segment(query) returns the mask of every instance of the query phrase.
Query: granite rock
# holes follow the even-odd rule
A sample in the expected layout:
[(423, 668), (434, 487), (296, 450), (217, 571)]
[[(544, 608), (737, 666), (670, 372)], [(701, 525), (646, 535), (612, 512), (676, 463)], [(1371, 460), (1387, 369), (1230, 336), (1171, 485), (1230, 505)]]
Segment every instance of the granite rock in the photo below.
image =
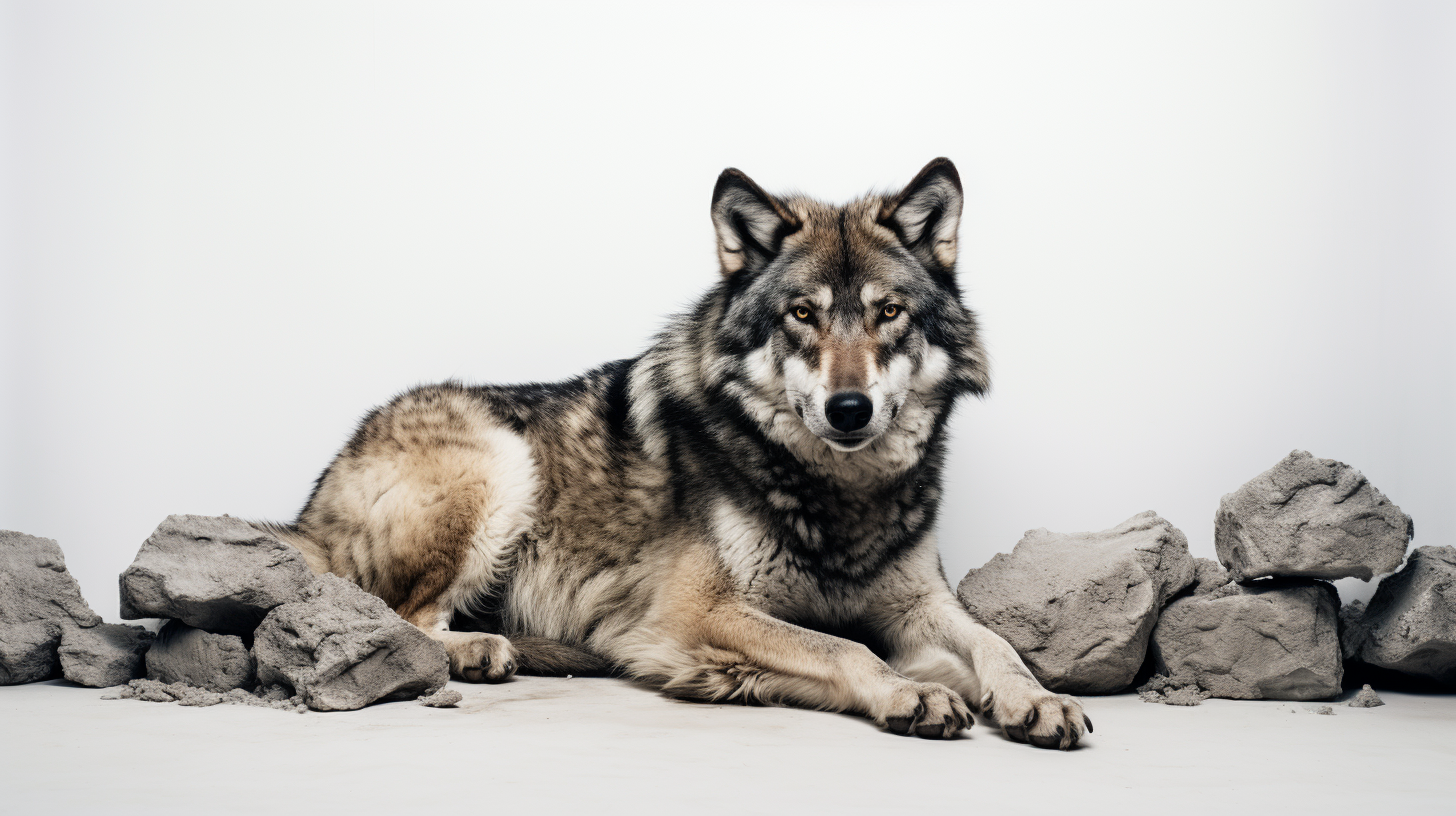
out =
[(78, 584), (66, 569), (63, 553), (56, 541), (11, 531), (0, 531), (0, 624), (12, 624), (51, 620), (64, 622), (81, 627), (91, 627), (101, 623), (101, 619), (87, 604), (83, 598)]
[(132, 619), (155, 617), (175, 619), (193, 627), (213, 632), (245, 634), (251, 632), (273, 607), (302, 598), (315, 578), (300, 552), (272, 535), (236, 518), (188, 515), (170, 515), (143, 544), (133, 563), (120, 576), (121, 618)]
[(172, 619), (161, 629), (146, 656), (147, 679), (169, 684), (180, 683), (218, 693), (252, 687), (256, 681), (255, 659), (239, 636), (209, 633)]
[(1040, 529), (1027, 532), (1010, 555), (998, 554), (982, 568), (969, 572), (957, 588), (961, 601), (977, 620), (1007, 639), (1045, 687), (1058, 692), (1088, 694), (1120, 692), (1130, 686), (1145, 659), (1149, 635), (1165, 603), (1194, 580), (1195, 568), (1184, 534), (1150, 510), (1133, 517), (1112, 529), (1093, 533), (1059, 534)]
[(64, 625), (58, 652), (62, 675), (69, 681), (90, 687), (103, 688), (125, 684), (144, 675), (144, 655), (155, 636), (140, 626), (104, 623), (88, 628)]
[(285, 603), (272, 610), (256, 631), (254, 645), (259, 681), (266, 684), (283, 683), (294, 689), (308, 706), (316, 710), (353, 710), (380, 700), (413, 699), (439, 691), (449, 680), (448, 660), (443, 646), (395, 614), (383, 600), (330, 573), (319, 578), (301, 600)]
[(1331, 584), (1305, 579), (1270, 580), (1247, 585), (1232, 582), (1178, 599), (1165, 608), (1151, 636), (1150, 651), (1159, 675), (1189, 679), (1213, 697), (1242, 699), (1315, 700), (1339, 695), (1343, 673), (1338, 628), (1338, 596)]
[(1245, 581), (1265, 576), (1371, 579), (1374, 575), (1391, 572), (1400, 565), (1413, 532), (1413, 521), (1354, 469), (1335, 460), (1318, 458), (1297, 449), (1269, 470), (1222, 498), (1216, 518), (1215, 545), (1220, 560), (1230, 569), (1236, 580)]
[(1346, 612), (1346, 651), (1366, 664), (1423, 678), (1444, 686), (1456, 688), (1456, 546), (1424, 546), (1413, 550), (1404, 568), (1383, 580), (1363, 612), (1353, 604)]
[(49, 679), (55, 675), (58, 667), (58, 651), (63, 625), (55, 621), (31, 621), (26, 623), (0, 624), (0, 685), (10, 685), (34, 682)]

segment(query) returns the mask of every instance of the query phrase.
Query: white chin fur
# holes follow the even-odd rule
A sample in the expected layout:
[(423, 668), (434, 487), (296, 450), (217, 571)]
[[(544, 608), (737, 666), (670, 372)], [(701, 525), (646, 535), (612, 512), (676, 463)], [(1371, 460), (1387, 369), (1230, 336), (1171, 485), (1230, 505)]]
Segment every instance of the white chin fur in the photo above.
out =
[(867, 438), (850, 443), (829, 439), (823, 439), (832, 449), (842, 452), (852, 452), (857, 451), (869, 445), (874, 439), (874, 437), (867, 437)]

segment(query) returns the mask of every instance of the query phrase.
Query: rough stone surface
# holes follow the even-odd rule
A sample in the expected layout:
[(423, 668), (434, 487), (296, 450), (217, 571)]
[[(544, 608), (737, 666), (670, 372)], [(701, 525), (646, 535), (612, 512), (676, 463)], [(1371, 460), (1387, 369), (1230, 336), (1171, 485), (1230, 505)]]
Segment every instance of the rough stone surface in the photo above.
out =
[(1133, 517), (1114, 528), (1096, 533), (1056, 534), (1043, 529), (1028, 531), (1010, 555), (998, 554), (982, 568), (969, 572), (957, 588), (961, 601), (978, 620), (1008, 640), (1043, 684), (1054, 691), (1079, 694), (1116, 693), (1130, 686), (1144, 661), (1149, 635), (1164, 604), (1194, 579), (1194, 565), (1184, 534), (1150, 510)]
[(163, 627), (146, 655), (147, 679), (166, 683), (181, 683), (219, 693), (254, 686), (256, 679), (255, 661), (242, 639), (235, 635), (213, 634), (173, 620)]
[(101, 623), (101, 618), (84, 602), (78, 584), (66, 569), (64, 557), (58, 544), (53, 540), (11, 531), (0, 531), (0, 624), (13, 624), (47, 620), (63, 621), (82, 627), (91, 627)]
[(1338, 598), (1332, 585), (1306, 579), (1265, 580), (1249, 586), (1230, 582), (1217, 589), (1177, 599), (1165, 609), (1151, 637), (1150, 652), (1160, 675), (1189, 678), (1213, 697), (1242, 699), (1317, 700), (1340, 694), (1343, 672), (1338, 631)]
[(214, 632), (247, 634), (253, 630), (270, 610), (281, 604), (302, 598), (315, 577), (298, 551), (275, 537), (235, 518), (188, 515), (170, 515), (143, 544), (134, 561), (120, 576), (121, 618), (130, 619), (157, 617), (180, 620), (190, 626)]
[(10, 685), (34, 682), (51, 678), (56, 673), (58, 666), (57, 652), (61, 637), (62, 625), (55, 621), (32, 621), (24, 623), (0, 624), (0, 685)]
[(123, 684), (144, 674), (144, 655), (155, 636), (140, 626), (104, 623), (90, 628), (64, 626), (58, 653), (63, 676), (71, 682), (98, 688), (103, 688)]
[(101, 698), (108, 700), (131, 699), (149, 702), (167, 703), (175, 702), (182, 706), (204, 707), (222, 704), (255, 706), (302, 713), (308, 710), (299, 696), (290, 696), (287, 690), (277, 685), (252, 692), (241, 689), (234, 689), (224, 692), (211, 691), (182, 683), (166, 683), (149, 679), (136, 679), (113, 690)]
[(1346, 651), (1367, 664), (1427, 679), (1445, 686), (1456, 687), (1456, 546), (1425, 546), (1414, 549), (1405, 567), (1382, 581), (1363, 612), (1352, 604), (1346, 615)]
[(1178, 706), (1197, 706), (1212, 695), (1208, 692), (1202, 689), (1194, 678), (1187, 676), (1168, 677), (1163, 675), (1155, 675), (1137, 689), (1139, 697), (1143, 702), (1164, 704)]
[(1369, 684), (1364, 684), (1361, 690), (1347, 703), (1348, 707), (1353, 707), (1368, 708), (1386, 705), (1384, 702), (1372, 688)]
[(383, 600), (332, 574), (321, 576), (302, 600), (283, 604), (271, 611), (255, 633), (254, 651), (261, 683), (285, 683), (295, 689), (309, 707), (318, 710), (353, 710), (383, 699), (412, 699), (439, 691), (448, 681), (448, 661), (443, 647), (394, 613)]
[(1266, 576), (1371, 579), (1374, 575), (1391, 572), (1399, 567), (1414, 529), (1411, 519), (1369, 483), (1361, 473), (1335, 460), (1317, 458), (1304, 451), (1294, 451), (1268, 471), (1223, 497), (1216, 518), (1215, 545), (1219, 558), (1240, 582)]
[(418, 701), (420, 705), (431, 707), (454, 707), (463, 699), (463, 695), (456, 690), (445, 688), (431, 694), (420, 697)]

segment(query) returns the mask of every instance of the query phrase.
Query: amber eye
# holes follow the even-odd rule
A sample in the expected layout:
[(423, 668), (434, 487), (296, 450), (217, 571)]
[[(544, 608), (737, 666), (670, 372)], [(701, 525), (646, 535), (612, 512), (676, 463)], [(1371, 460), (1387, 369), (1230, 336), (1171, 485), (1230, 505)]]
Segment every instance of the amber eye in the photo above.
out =
[(883, 307), (881, 314), (884, 319), (892, 319), (898, 316), (902, 309), (897, 305), (891, 304)]
[(810, 309), (804, 306), (800, 306), (793, 309), (792, 313), (798, 320), (807, 322), (811, 319), (812, 313)]

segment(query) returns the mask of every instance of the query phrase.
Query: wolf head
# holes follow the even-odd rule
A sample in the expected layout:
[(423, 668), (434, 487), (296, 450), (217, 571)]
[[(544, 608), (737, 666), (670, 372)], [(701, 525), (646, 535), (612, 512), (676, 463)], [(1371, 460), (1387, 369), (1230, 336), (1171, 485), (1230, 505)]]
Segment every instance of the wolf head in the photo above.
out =
[(954, 164), (942, 157), (929, 163), (904, 189), (890, 195), (872, 194), (838, 207), (800, 196), (771, 196), (736, 168), (723, 171), (715, 187), (711, 210), (724, 282), (713, 297), (712, 330), (701, 351), (709, 385), (734, 401), (773, 438), (795, 449), (813, 446), (842, 455), (890, 443), (898, 431), (922, 438), (943, 418), (955, 395), (985, 392), (989, 375), (973, 314), (961, 304), (955, 273), (962, 187)]

